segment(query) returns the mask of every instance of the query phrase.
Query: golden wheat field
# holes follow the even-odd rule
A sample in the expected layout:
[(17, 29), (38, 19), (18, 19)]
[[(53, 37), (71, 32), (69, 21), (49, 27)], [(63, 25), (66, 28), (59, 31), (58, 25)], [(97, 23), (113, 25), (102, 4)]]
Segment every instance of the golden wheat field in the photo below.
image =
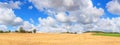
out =
[(2, 33), (4, 34), (0, 34), (0, 45), (120, 45), (120, 38), (119, 37), (115, 37), (103, 36), (95, 36), (90, 34), (92, 33), (78, 34), (42, 34), (44, 33), (36, 34), (22, 33)]

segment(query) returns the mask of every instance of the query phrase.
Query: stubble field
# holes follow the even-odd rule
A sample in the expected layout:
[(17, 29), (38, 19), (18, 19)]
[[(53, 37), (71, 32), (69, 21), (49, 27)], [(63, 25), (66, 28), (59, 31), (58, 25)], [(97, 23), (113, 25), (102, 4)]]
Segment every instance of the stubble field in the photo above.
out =
[(103, 36), (99, 36), (91, 35), (92, 33), (77, 34), (46, 34), (42, 33), (38, 34), (22, 33), (1, 33), (0, 36), (0, 45), (120, 45), (120, 37), (115, 37)]

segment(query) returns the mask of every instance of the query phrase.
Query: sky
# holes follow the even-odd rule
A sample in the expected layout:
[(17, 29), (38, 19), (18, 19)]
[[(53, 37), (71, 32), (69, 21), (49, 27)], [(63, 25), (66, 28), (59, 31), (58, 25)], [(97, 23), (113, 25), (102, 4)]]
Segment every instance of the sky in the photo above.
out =
[(4, 30), (5, 31), (9, 30), (13, 31), (17, 30), (21, 27), (23, 27), (26, 31), (30, 31), (34, 29), (37, 29), (37, 32), (50, 32), (55, 33), (68, 32), (66, 31), (72, 32), (76, 32), (81, 33), (87, 31), (97, 31), (114, 32), (120, 32), (120, 1), (118, 0), (0, 0), (0, 30)]

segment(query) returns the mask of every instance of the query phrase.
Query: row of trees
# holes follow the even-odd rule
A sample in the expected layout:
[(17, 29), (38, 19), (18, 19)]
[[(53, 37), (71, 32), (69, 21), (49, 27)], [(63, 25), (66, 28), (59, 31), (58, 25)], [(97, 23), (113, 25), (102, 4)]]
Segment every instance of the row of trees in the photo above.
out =
[[(27, 31), (22, 28), (24, 27), (20, 27), (19, 30), (16, 30), (13, 32), (18, 33), (36, 33), (36, 29), (34, 29), (31, 31)], [(0, 30), (0, 33), (10, 33), (12, 31), (8, 30), (10, 31), (6, 31)]]
[(76, 32), (72, 32), (66, 31), (68, 32), (63, 32), (61, 33), (73, 34), (79, 34)]
[(0, 30), (0, 33), (8, 33), (12, 31), (8, 30), (10, 31), (6, 31)]
[(27, 31), (22, 28), (24, 27), (20, 27), (18, 31), (17, 29), (15, 32), (24, 33), (36, 33), (36, 29), (34, 29), (31, 31)]

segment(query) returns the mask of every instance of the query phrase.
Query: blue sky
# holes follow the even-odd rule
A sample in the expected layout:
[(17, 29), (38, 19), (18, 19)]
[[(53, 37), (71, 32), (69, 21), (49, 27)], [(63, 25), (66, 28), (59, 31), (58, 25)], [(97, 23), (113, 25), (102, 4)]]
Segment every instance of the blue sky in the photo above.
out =
[[(21, 5), (21, 9), (17, 9), (15, 10), (15, 14), (19, 17), (20, 17), (25, 20), (28, 21), (30, 21), (31, 17), (36, 23), (34, 24), (38, 24), (38, 19), (39, 17), (44, 18), (48, 17), (47, 16), (47, 14), (45, 12), (37, 10), (34, 6), (35, 5), (31, 5), (33, 4), (29, 2), (24, 3), (26, 4)], [(30, 6), (33, 6), (33, 8), (31, 9), (27, 8)]]
[[(120, 17), (118, 15), (109, 13), (107, 10), (106, 5), (108, 2), (113, 1), (111, 0), (91, 0), (93, 1), (93, 5), (99, 8), (100, 7), (104, 9), (105, 13), (103, 16), (105, 18), (109, 18)], [(98, 5), (99, 4), (101, 5)]]
[[(58, 29), (68, 30), (63, 28), (64, 27), (68, 27), (66, 26), (74, 28), (81, 27), (80, 29), (83, 30), (88, 27), (90, 27), (86, 25), (88, 25), (92, 26), (96, 29), (93, 30), (98, 29), (99, 29), (102, 30), (99, 28), (98, 28), (100, 23), (98, 22), (107, 21), (109, 23), (110, 21), (110, 25), (117, 25), (114, 27), (118, 27), (115, 20), (118, 20), (119, 18), (120, 13), (119, 12), (119, 8), (118, 8), (120, 5), (120, 1), (118, 0), (87, 0), (83, 1), (79, 0), (62, 0), (63, 2), (59, 3), (60, 1), (54, 0), (50, 1), (46, 0), (45, 1), (39, 0), (0, 0), (0, 7), (1, 5), (0, 9), (8, 9), (12, 10), (9, 12), (15, 12), (13, 13), (3, 12), (7, 14), (0, 15), (0, 16), (4, 18), (5, 17), (6, 19), (5, 15), (7, 16), (11, 16), (8, 14), (13, 14), (11, 15), (15, 17), (16, 18), (10, 17), (11, 20), (9, 20), (9, 18), (4, 20), (1, 18), (0, 20), (3, 20), (1, 21), (0, 22), (0, 26), (3, 27), (3, 25), (8, 29), (12, 30), (16, 30), (18, 28), (22, 26), (23, 27), (28, 30), (30, 30), (30, 28), (36, 28), (37, 30), (41, 30), (40, 28), (42, 28), (42, 30), (46, 30), (48, 30), (43, 28), (50, 28), (52, 31)], [(97, 23), (94, 23), (94, 20), (97, 20)], [(51, 13), (53, 14), (51, 17), (49, 13)], [(70, 26), (72, 25), (68, 25), (72, 23), (74, 25)], [(106, 23), (104, 26), (108, 26)], [(104, 30), (110, 30), (108, 29), (102, 29)], [(96, 19), (100, 18), (100, 20), (98, 20)], [(49, 2), (53, 2), (54, 3), (49, 3)], [(98, 26), (97, 28), (95, 27), (94, 26)], [(81, 17), (83, 16), (85, 15), (85, 17)], [(115, 24), (113, 23), (111, 22), (115, 22)], [(55, 9), (52, 11), (50, 10)], [(52, 13), (56, 13), (57, 14), (54, 14)], [(65, 4), (60, 4), (63, 3)], [(111, 5), (116, 5), (114, 6)], [(6, 10), (1, 10), (4, 11)], [(86, 29), (89, 30), (90, 30), (90, 29)], [(64, 3), (64, 2), (66, 2), (66, 3)], [(79, 10), (78, 8), (79, 6)], [(102, 26), (100, 27), (102, 28)], [(92, 29), (94, 28), (90, 28)], [(77, 3), (74, 3), (75, 2)], [(65, 8), (62, 8), (63, 7)], [(88, 8), (89, 7), (91, 8)], [(47, 12), (48, 11), (50, 12)], [(85, 11), (87, 12), (84, 12)], [(26, 27), (27, 26), (29, 27)], [(87, 27), (84, 27), (85, 26)], [(15, 27), (17, 28), (14, 28)], [(56, 27), (58, 28), (55, 28)]]

